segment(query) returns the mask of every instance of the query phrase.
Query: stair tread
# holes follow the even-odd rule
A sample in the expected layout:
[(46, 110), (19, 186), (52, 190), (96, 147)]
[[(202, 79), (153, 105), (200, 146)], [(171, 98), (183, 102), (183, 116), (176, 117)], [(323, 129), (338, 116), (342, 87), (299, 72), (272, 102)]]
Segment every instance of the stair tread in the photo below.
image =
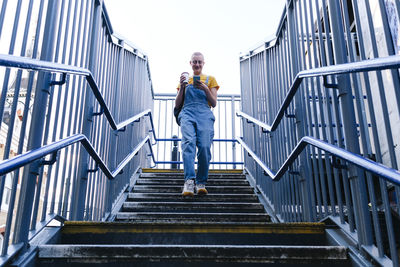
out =
[(324, 245), (324, 234), (325, 225), (321, 223), (281, 223), (277, 224), (263, 221), (256, 221), (230, 222), (222, 221), (204, 222), (198, 221), (189, 222), (186, 220), (164, 221), (156, 220), (152, 221), (94, 222), (66, 221), (62, 229), (60, 244), (162, 244), (204, 245), (208, 244), (215, 245)]
[[(184, 180), (184, 176), (139, 176), (138, 179), (149, 180), (155, 179), (160, 180), (168, 180), (172, 179), (182, 181)], [(239, 176), (235, 177), (231, 176), (223, 177), (219, 177), (213, 176), (215, 177), (210, 176), (212, 177), (208, 177), (207, 181), (218, 181), (222, 180), (241, 181), (246, 181), (247, 179), (243, 176)]]
[(202, 213), (196, 212), (119, 212), (115, 215), (117, 220), (128, 220), (147, 221), (151, 222), (156, 220), (161, 222), (164, 221), (169, 221), (182, 220), (195, 222), (198, 221), (204, 221), (208, 222), (219, 221), (229, 221), (233, 222), (250, 221), (270, 221), (270, 216), (265, 213), (251, 213), (253, 212), (245, 213), (231, 213), (233, 212), (225, 213), (221, 213), (217, 212), (213, 213), (207, 212)]
[(97, 233), (112, 232), (116, 231), (120, 233), (123, 232), (177, 232), (195, 232), (199, 230), (203, 232), (213, 232), (252, 233), (294, 234), (306, 234), (319, 235), (324, 234), (325, 224), (316, 222), (298, 223), (283, 223), (259, 222), (253, 222), (245, 221), (240, 223), (230, 222), (211, 222), (207, 223), (203, 222), (192, 222), (180, 221), (173, 224), (155, 221), (151, 223), (133, 222), (102, 222), (80, 221), (66, 221), (62, 230), (65, 233), (91, 233), (95, 232)]
[(228, 205), (235, 206), (261, 206), (263, 205), (259, 203), (255, 203), (239, 202), (241, 203), (233, 202), (197, 202), (193, 201), (191, 202), (153, 202), (149, 203), (145, 202), (126, 202), (123, 204), (132, 205), (130, 206), (137, 205), (151, 206), (154, 205), (182, 205), (186, 206), (195, 205), (197, 204), (205, 206), (209, 205), (216, 206), (220, 206), (225, 205), (230, 206)]
[(347, 248), (340, 246), (294, 246), (248, 245), (168, 245), (158, 244), (146, 245), (142, 244), (136, 245), (130, 245), (126, 244), (120, 245), (57, 245), (52, 244), (48, 245), (40, 245), (38, 248), (38, 258), (67, 258), (71, 259), (76, 258), (101, 258), (152, 259), (187, 259), (191, 260), (220, 259), (228, 259), (249, 262), (257, 262), (261, 260), (275, 260), (284, 262), (290, 260), (310, 260), (314, 261), (321, 260), (348, 260)]
[[(166, 181), (171, 181), (171, 180), (175, 181), (179, 181), (183, 183), (185, 179), (182, 177), (140, 177), (136, 180), (151, 181), (161, 181), (159, 182)], [(222, 178), (209, 178), (208, 177), (207, 182), (245, 182), (248, 180), (245, 178), (233, 178), (226, 177)]]
[(123, 205), (123, 211), (156, 211), (160, 210), (167, 211), (171, 211), (194, 210), (197, 212), (211, 211), (228, 212), (241, 212), (245, 213), (257, 211), (260, 212), (264, 212), (264, 207), (259, 203), (227, 202), (197, 202), (193, 201), (189, 202), (184, 202), (125, 202)]
[[(247, 197), (252, 196), (250, 197), (257, 196), (253, 193), (238, 194), (220, 193), (216, 194), (214, 193), (210, 193), (208, 194), (200, 197), (203, 197), (201, 198), (210, 197)], [(166, 192), (142, 193), (138, 193), (132, 192), (128, 194), (131, 195), (143, 195), (162, 196), (181, 196), (181, 193), (170, 193)]]
[[(181, 192), (182, 188), (183, 188), (183, 184), (181, 185), (135, 185), (133, 189), (132, 188), (132, 192), (150, 192), (148, 191), (157, 192)], [(234, 193), (250, 193), (254, 191), (250, 186), (206, 186), (207, 190), (211, 193), (223, 193), (221, 192), (229, 193), (227, 192)]]
[[(174, 184), (183, 185), (184, 181), (183, 179), (139, 179), (136, 181), (136, 185), (158, 185), (156, 184), (165, 185), (169, 185)], [(210, 179), (212, 180), (207, 180), (207, 184), (208, 186), (221, 185), (228, 185), (226, 186), (233, 185), (231, 186), (236, 185), (248, 186), (249, 182), (245, 180), (232, 180), (224, 179), (218, 180)]]
[(161, 214), (170, 215), (180, 215), (197, 216), (195, 215), (202, 216), (221, 215), (233, 215), (237, 216), (238, 215), (242, 215), (246, 216), (253, 215), (267, 216), (267, 213), (215, 213), (211, 212), (207, 213), (201, 213), (201, 214), (194, 212), (177, 212), (173, 213), (157, 212), (118, 212), (117, 215), (120, 214), (128, 214), (147, 215), (163, 215)]
[(246, 194), (214, 194), (210, 193), (205, 196), (199, 196), (195, 195), (192, 199), (184, 198), (182, 197), (181, 192), (169, 193), (162, 193), (142, 192), (144, 193), (137, 192), (129, 193), (127, 201), (139, 201), (147, 203), (161, 200), (166, 201), (177, 201), (177, 200), (181, 201), (190, 202), (194, 201), (201, 202), (211, 202), (218, 203), (224, 201), (231, 201), (240, 202), (244, 201), (248, 202), (252, 201), (252, 203), (259, 203), (258, 198), (254, 193)]
[[(180, 185), (135, 185), (134, 188), (181, 188), (183, 187), (183, 183)], [(206, 188), (219, 188), (236, 189), (246, 189), (250, 188), (253, 189), (251, 187), (247, 185), (245, 186), (228, 186), (222, 185), (224, 186), (206, 186)]]
[[(184, 177), (183, 171), (179, 173), (141, 173), (140, 176), (141, 177)], [(231, 177), (238, 178), (236, 177), (244, 178), (245, 176), (245, 174), (241, 173), (210, 173), (209, 171), (208, 175), (209, 179), (210, 177), (212, 178)]]
[[(165, 176), (166, 177), (154, 176), (139, 176), (138, 180), (139, 179), (148, 180), (167, 180), (172, 179), (182, 181), (180, 180), (184, 180), (184, 176), (173, 176), (169, 177)], [(232, 177), (228, 176), (224, 177), (216, 177), (210, 176), (212, 177), (208, 177), (207, 181), (213, 180), (218, 181), (224, 180), (235, 181), (246, 181), (246, 180), (245, 176), (237, 177)]]

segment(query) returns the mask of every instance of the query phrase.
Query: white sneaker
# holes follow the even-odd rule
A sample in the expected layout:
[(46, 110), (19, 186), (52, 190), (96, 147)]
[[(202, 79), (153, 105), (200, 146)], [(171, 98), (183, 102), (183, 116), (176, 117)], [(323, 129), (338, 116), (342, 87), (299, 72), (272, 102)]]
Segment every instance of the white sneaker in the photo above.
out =
[(184, 186), (182, 193), (182, 196), (186, 197), (189, 196), (191, 197), (194, 196), (194, 188), (195, 186), (194, 181), (193, 179), (189, 179), (185, 181)]
[(196, 191), (198, 195), (204, 195), (208, 194), (208, 193), (207, 189), (206, 189), (204, 184), (197, 184), (196, 187)]

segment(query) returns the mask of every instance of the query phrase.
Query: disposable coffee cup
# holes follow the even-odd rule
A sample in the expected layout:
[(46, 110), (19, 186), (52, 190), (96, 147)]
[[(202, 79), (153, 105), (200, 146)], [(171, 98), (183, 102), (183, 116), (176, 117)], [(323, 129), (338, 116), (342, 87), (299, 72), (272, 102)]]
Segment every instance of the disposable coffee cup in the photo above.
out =
[(182, 74), (185, 78), (183, 82), (184, 83), (188, 83), (189, 81), (189, 73), (187, 72), (183, 72)]

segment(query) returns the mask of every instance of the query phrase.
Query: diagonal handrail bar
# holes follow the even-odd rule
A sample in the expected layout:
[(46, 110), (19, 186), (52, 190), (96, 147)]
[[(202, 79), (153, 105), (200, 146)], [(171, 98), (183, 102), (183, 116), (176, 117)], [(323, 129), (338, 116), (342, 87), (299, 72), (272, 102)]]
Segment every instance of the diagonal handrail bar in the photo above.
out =
[[(147, 109), (142, 112), (137, 114), (130, 118), (117, 124), (117, 129), (121, 129), (130, 124), (134, 122), (139, 120), (141, 117), (146, 116), (149, 114), (151, 114), (151, 109)], [(153, 126), (153, 122), (151, 118), (151, 123)], [(156, 138), (155, 138), (156, 140), (158, 139)]]
[[(261, 128), (263, 132), (271, 132), (274, 131), (270, 129), (272, 129), (272, 126), (257, 119), (249, 115), (248, 114), (241, 111), (236, 111), (236, 116), (241, 117), (247, 120), (247, 122), (256, 124), (257, 125)], [(273, 128), (276, 129), (276, 128), (277, 127)]]
[(336, 156), (365, 170), (374, 173), (392, 183), (400, 186), (400, 171), (388, 167), (357, 154), (350, 152), (349, 151), (310, 136), (306, 136), (301, 139), (278, 171), (275, 173), (261, 160), (241, 138), (237, 138), (238, 141), (242, 146), (260, 166), (271, 179), (275, 181), (279, 181), (289, 168), (289, 167), (297, 158), (304, 149), (309, 145), (317, 148)]
[(102, 171), (108, 179), (114, 179), (120, 172), (130, 161), (146, 143), (149, 145), (154, 162), (155, 162), (150, 141), (150, 137), (148, 135), (125, 157), (120, 163), (114, 171), (110, 170), (103, 161), (85, 135), (81, 134), (76, 134), (66, 138), (27, 152), (19, 155), (11, 159), (8, 159), (0, 163), (0, 177), (12, 171), (44, 157), (66, 147), (74, 144), (80, 142)]
[(296, 76), (272, 124), (271, 125), (264, 123), (241, 111), (236, 112), (237, 116), (246, 118), (248, 120), (258, 125), (267, 132), (272, 132), (277, 128), (285, 114), (286, 110), (291, 103), (303, 79), (312, 77), (334, 75), (373, 71), (400, 68), (400, 55), (395, 56), (391, 56), (360, 61), (323, 67), (300, 71)]
[(141, 117), (145, 115), (150, 117), (150, 121), (153, 135), (155, 140), (157, 140), (153, 121), (151, 109), (146, 110), (141, 113), (134, 116), (124, 121), (117, 124), (114, 119), (109, 108), (108, 107), (90, 70), (84, 68), (62, 64), (45, 61), (23, 57), (14, 56), (12, 55), (0, 54), (0, 66), (11, 67), (40, 71), (45, 71), (56, 72), (66, 74), (72, 74), (84, 76), (89, 84), (92, 91), (96, 98), (110, 125), (113, 130), (119, 130), (123, 128), (127, 125), (137, 120)]

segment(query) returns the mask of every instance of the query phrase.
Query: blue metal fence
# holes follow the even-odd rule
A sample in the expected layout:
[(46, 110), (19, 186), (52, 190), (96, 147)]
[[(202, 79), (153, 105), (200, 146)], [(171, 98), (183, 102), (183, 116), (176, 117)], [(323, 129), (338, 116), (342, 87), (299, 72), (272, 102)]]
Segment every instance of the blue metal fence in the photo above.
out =
[[(329, 218), (337, 223), (353, 237), (361, 253), (367, 254), (382, 264), (398, 266), (398, 239), (394, 226), (393, 214), (399, 214), (399, 140), (400, 101), (399, 84), (399, 28), (390, 23), (399, 20), (399, 2), (378, 0), (352, 1), (340, 0), (293, 0), (287, 2), (276, 37), (253, 49), (241, 57), (242, 112), (237, 112), (242, 118), (243, 138), (240, 142), (249, 152), (245, 158), (246, 169), (254, 177), (279, 221), (317, 221)], [(280, 177), (279, 181), (274, 181), (267, 176)], [(305, 146), (307, 142), (314, 145)]]
[[(32, 237), (53, 219), (104, 220), (109, 215), (113, 203), (129, 184), (131, 176), (140, 167), (151, 166), (151, 138), (156, 139), (152, 118), (153, 92), (147, 57), (132, 44), (114, 33), (102, 1), (56, 0), (52, 1), (36, 0), (3, 1), (0, 16), (0, 81), (2, 88), (0, 103), (0, 116), (1, 126), (0, 145), (4, 160), (1, 169), (0, 194), (3, 208), (0, 219), (5, 225), (5, 234), (0, 262), (5, 263), (15, 253), (25, 248)], [(13, 27), (5, 27), (4, 22), (9, 16), (14, 18)]]
[[(212, 110), (216, 119), (214, 127), (214, 139), (212, 147), (212, 157), (210, 169), (243, 169), (243, 154), (241, 149), (236, 149), (237, 146), (236, 135), (240, 135), (240, 120), (235, 115), (235, 110), (239, 109), (240, 105), (240, 95), (231, 95), (219, 94), (217, 101), (217, 106)], [(155, 157), (156, 157), (157, 168), (163, 168), (168, 169), (174, 166), (183, 169), (181, 152), (178, 158), (172, 158), (173, 142), (177, 142), (177, 150), (180, 151), (180, 145), (181, 137), (180, 128), (175, 121), (173, 114), (173, 110), (175, 103), (176, 94), (164, 93), (156, 93), (154, 99), (154, 114), (155, 128), (158, 135), (157, 144), (154, 148)]]
[[(393, 216), (400, 213), (400, 174), (397, 167), (400, 162), (400, 141), (395, 137), (400, 135), (400, 87), (399, 68), (400, 38), (398, 25), (400, 10), (399, 0), (288, 0), (275, 38), (241, 56), (241, 112), (234, 116), (240, 100), (236, 95), (221, 95), (216, 110), (216, 132), (213, 153), (213, 168), (236, 168), (244, 160), (246, 168), (267, 200), (279, 221), (317, 221), (329, 218), (349, 233), (358, 245), (359, 252), (367, 254), (383, 265), (387, 264), (398, 265), (397, 240)], [(2, 0), (0, 12), (0, 83), (2, 87), (0, 99), (0, 150), (4, 158), (0, 168), (0, 222), (6, 225), (0, 265), (25, 248), (33, 236), (52, 220), (106, 220), (113, 203), (129, 184), (130, 177), (141, 167), (155, 166), (169, 168), (169, 164), (181, 163), (170, 158), (173, 141), (179, 140), (179, 130), (172, 117), (174, 95), (154, 95), (146, 55), (114, 32), (102, 1), (56, 0)], [(236, 149), (237, 141), (245, 148), (246, 153)], [(156, 104), (154, 121), (152, 116), (153, 98)], [(4, 21), (12, 21), (12, 27), (4, 27)], [(159, 141), (152, 153), (152, 141)], [(242, 121), (242, 130), (238, 123), (240, 117)], [(235, 135), (244, 136), (236, 141)]]

